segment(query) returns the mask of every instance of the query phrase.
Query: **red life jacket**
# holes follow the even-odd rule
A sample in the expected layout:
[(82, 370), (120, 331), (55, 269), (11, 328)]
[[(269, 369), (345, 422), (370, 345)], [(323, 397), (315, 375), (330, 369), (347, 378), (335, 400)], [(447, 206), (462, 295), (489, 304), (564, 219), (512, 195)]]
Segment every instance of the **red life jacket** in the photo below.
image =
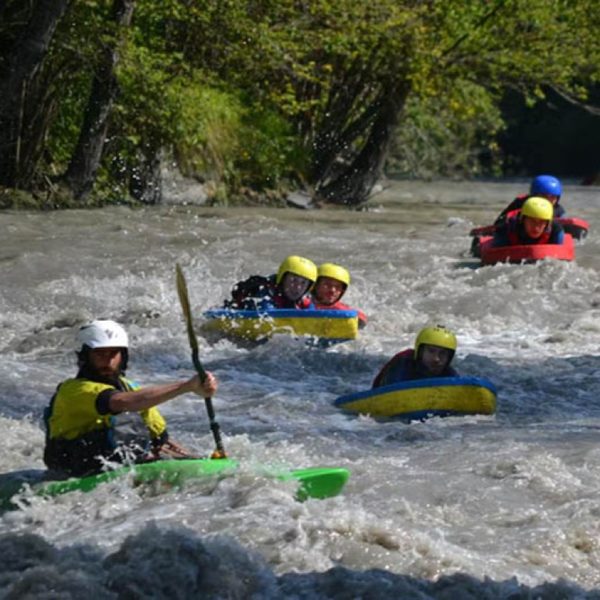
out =
[(528, 194), (523, 194), (518, 196), (505, 207), (494, 221), (494, 224), (498, 226), (504, 224), (510, 218), (518, 213), (529, 196)]
[(507, 221), (511, 219), (515, 218), (519, 216), (521, 212), (521, 208), (516, 208), (507, 212), (505, 216), (506, 220)]
[(551, 237), (552, 229), (552, 222), (549, 222), (542, 235), (538, 238), (534, 240), (531, 237), (529, 241), (524, 240), (519, 233), (523, 229), (519, 226), (522, 225), (520, 215), (510, 218), (507, 222), (507, 237), (511, 245), (536, 244), (548, 244)]
[(358, 314), (359, 327), (364, 327), (367, 323), (367, 317), (365, 313), (359, 309), (355, 309), (339, 301), (332, 304), (325, 304), (317, 302), (313, 296), (313, 307), (317, 309), (328, 310), (356, 310)]
[[(496, 219), (495, 224), (499, 225), (511, 218), (519, 214), (523, 205), (533, 195), (527, 194), (523, 194), (516, 197), (500, 214)], [(553, 205), (554, 219), (561, 217), (565, 214), (564, 207), (560, 204), (560, 200), (557, 200)]]
[(295, 302), (286, 297), (281, 290), (280, 286), (273, 286), (270, 290), (270, 294), (267, 299), (273, 306), (274, 308), (281, 309), (307, 309), (311, 307), (311, 302), (310, 297), (307, 293)]

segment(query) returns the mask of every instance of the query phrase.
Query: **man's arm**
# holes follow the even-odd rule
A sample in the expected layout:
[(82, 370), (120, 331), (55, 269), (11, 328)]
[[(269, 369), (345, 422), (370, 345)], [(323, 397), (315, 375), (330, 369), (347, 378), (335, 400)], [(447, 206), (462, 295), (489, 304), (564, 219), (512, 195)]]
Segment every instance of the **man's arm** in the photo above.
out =
[(216, 379), (211, 373), (207, 373), (207, 377), (203, 385), (197, 374), (188, 380), (152, 386), (133, 391), (119, 391), (112, 393), (108, 401), (108, 406), (111, 413), (132, 412), (151, 408), (187, 393), (194, 393), (202, 397), (210, 397), (214, 395), (218, 387)]

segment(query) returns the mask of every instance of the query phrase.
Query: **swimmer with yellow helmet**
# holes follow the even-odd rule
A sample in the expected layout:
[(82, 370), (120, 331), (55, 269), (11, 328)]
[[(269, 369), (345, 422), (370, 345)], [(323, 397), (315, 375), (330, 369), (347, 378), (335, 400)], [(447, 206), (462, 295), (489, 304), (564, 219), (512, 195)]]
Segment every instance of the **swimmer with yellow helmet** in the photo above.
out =
[(407, 349), (395, 355), (384, 365), (373, 381), (372, 387), (375, 388), (405, 381), (435, 377), (454, 377), (459, 374), (450, 366), (457, 347), (457, 340), (454, 333), (442, 326), (437, 325), (423, 328), (418, 334), (415, 341), (414, 348)]
[[(351, 310), (351, 307), (341, 302), (341, 298), (345, 293), (350, 283), (350, 275), (347, 269), (336, 264), (332, 263), (323, 263), (318, 267), (317, 278), (312, 294), (313, 306), (318, 309), (339, 310)], [(359, 327), (364, 327), (367, 322), (367, 317), (362, 311), (357, 309), (359, 322)]]
[(551, 201), (541, 196), (532, 196), (527, 199), (519, 212), (509, 217), (504, 224), (498, 226), (494, 234), (494, 246), (526, 245), (539, 244), (562, 244), (564, 240), (564, 232), (562, 227), (557, 223), (553, 221), (554, 215), (554, 208)]
[(531, 180), (529, 193), (520, 195), (515, 198), (498, 216), (495, 221), (495, 225), (499, 226), (511, 217), (516, 215), (522, 208), (524, 204), (529, 198), (536, 197), (540, 197), (548, 200), (553, 206), (553, 218), (563, 217), (566, 213), (564, 207), (559, 203), (562, 195), (562, 185), (559, 179), (551, 175), (537, 175)]
[[(515, 220), (521, 213), (526, 202), (532, 198), (548, 200), (551, 205), (553, 212), (552, 219), (563, 218), (566, 214), (565, 208), (560, 202), (562, 194), (562, 185), (559, 179), (551, 175), (535, 175), (530, 184), (529, 193), (525, 193), (518, 196), (504, 208), (494, 221), (494, 232), (498, 231), (498, 243), (494, 242), (496, 246), (516, 245), (536, 243), (562, 243), (562, 239), (557, 231), (553, 233), (555, 239), (560, 241), (541, 241), (526, 241), (509, 242), (506, 231), (507, 223), (511, 220), (511, 228), (516, 225)], [(481, 242), (480, 235), (474, 235), (471, 247), (471, 255), (481, 257)], [(578, 237), (583, 234), (579, 233)], [(551, 234), (550, 239), (553, 239)]]
[(237, 283), (232, 290), (231, 299), (225, 302), (225, 307), (250, 310), (259, 309), (281, 308), (302, 309), (309, 308), (311, 304), (309, 293), (317, 278), (317, 267), (311, 260), (297, 255), (290, 255), (281, 263), (276, 274), (268, 276), (255, 275)]

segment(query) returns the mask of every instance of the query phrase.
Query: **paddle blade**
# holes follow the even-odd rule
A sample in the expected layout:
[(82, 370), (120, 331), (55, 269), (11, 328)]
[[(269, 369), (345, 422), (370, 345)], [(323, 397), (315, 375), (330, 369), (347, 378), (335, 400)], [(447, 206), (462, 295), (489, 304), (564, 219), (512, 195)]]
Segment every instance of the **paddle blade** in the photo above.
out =
[(188, 292), (187, 285), (183, 272), (179, 264), (176, 264), (176, 275), (177, 289), (180, 303), (186, 324), (188, 337), (190, 345), (193, 351), (198, 351), (198, 342), (193, 328), (193, 324)]

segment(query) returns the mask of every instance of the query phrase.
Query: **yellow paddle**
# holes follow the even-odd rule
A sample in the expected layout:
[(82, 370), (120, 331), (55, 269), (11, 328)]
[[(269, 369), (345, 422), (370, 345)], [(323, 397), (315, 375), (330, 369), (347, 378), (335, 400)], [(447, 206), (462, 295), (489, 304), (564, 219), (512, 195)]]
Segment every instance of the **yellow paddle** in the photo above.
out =
[[(187, 327), (187, 332), (192, 354), (192, 361), (202, 383), (205, 381), (207, 376), (199, 358), (198, 342), (194, 331), (191, 311), (186, 281), (181, 268), (179, 264), (176, 264), (176, 274), (178, 295)], [(216, 444), (216, 448), (210, 457), (214, 459), (226, 458), (226, 455), (221, 438), (219, 425), (216, 421), (211, 397), (206, 397), (205, 402), (211, 429)]]

